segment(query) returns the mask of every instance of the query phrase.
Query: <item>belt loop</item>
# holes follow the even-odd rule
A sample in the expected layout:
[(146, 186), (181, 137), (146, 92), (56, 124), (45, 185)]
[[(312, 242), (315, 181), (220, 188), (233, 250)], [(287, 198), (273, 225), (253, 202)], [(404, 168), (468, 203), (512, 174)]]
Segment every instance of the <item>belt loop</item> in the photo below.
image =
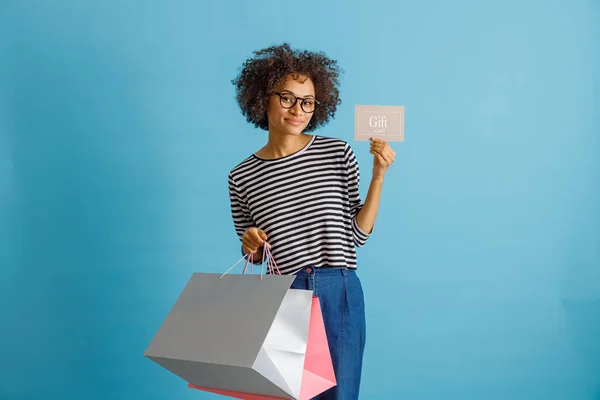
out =
[(342, 274), (343, 276), (347, 276), (347, 271), (344, 267), (342, 270), (341, 268)]

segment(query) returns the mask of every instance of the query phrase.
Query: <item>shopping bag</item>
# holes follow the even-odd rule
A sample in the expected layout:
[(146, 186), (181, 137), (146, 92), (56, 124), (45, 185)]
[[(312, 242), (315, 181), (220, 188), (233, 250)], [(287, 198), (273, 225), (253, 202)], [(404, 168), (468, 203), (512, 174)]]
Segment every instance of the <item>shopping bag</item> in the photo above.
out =
[[(222, 274), (194, 273), (146, 350), (144, 355), (186, 381), (189, 387), (244, 399), (307, 399), (336, 385), (318, 300), (313, 299), (312, 291), (290, 289), (294, 276), (273, 273), (275, 264), (267, 249), (267, 263), (272, 273), (256, 275), (250, 274)], [(251, 258), (247, 258), (245, 271)]]
[[(311, 310), (305, 362), (300, 391), (300, 400), (308, 400), (336, 385), (336, 381), (329, 348), (320, 305), (318, 297), (313, 296)], [(196, 386), (190, 383), (189, 388), (202, 390), (235, 398), (250, 400), (269, 400), (278, 398), (258, 395), (253, 395), (242, 393)]]

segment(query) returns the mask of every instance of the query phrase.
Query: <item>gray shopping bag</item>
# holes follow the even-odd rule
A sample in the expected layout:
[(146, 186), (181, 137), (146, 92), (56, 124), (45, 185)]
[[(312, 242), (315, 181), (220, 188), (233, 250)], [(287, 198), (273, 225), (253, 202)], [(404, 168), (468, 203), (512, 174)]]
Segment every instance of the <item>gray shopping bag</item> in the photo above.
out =
[(312, 297), (312, 291), (289, 289), (295, 276), (285, 275), (226, 275), (202, 273), (194, 273), (146, 350), (144, 355), (193, 385), (201, 387), (289, 399), (299, 399), (307, 343)]

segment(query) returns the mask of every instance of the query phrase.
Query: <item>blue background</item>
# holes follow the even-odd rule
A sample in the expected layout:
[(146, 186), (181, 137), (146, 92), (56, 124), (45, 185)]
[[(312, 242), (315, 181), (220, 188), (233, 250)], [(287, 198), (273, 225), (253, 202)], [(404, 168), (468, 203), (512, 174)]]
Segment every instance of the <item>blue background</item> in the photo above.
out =
[(398, 156), (387, 177), (375, 233), (359, 254), (360, 273), (366, 292), (369, 331), (361, 399), (600, 399), (600, 4), (596, 1), (306, 1), (302, 2), (188, 1), (0, 1), (0, 399), (214, 399), (218, 397), (187, 389), (184, 382), (141, 355), (192, 273), (223, 271), (239, 258), (239, 245), (230, 216), (227, 187), (228, 170), (265, 143), (266, 134), (249, 126), (236, 108), (231, 80), (252, 50), (288, 41), (295, 47), (324, 51), (343, 66), (342, 103), (334, 121), (317, 133), (347, 139), (355, 149), (362, 171), (361, 192), (365, 196), (373, 162), (366, 143), (353, 142), (354, 104), (402, 105), (406, 106), (406, 142), (392, 144)]

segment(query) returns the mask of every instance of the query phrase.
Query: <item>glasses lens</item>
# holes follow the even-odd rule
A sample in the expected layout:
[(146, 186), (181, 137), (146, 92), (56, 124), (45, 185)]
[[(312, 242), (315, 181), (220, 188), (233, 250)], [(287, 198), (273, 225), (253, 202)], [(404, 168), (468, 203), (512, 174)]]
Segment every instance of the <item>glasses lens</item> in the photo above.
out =
[(315, 101), (311, 99), (305, 99), (301, 104), (301, 106), (304, 111), (309, 113), (314, 111), (315, 107)]
[(283, 94), (280, 96), (280, 100), (282, 107), (287, 108), (291, 108), (295, 105), (296, 101), (296, 97), (290, 94)]

